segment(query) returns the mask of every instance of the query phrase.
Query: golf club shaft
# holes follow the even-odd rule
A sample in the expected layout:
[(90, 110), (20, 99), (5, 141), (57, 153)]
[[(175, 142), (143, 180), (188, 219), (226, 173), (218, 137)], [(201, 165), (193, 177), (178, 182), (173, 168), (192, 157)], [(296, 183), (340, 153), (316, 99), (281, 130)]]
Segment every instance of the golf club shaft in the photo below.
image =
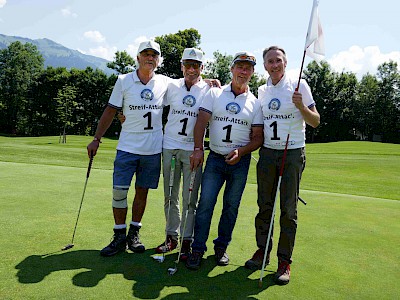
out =
[[(176, 159), (176, 155), (172, 155), (171, 160), (170, 170), (169, 187), (168, 205), (168, 209), (166, 221), (166, 227), (165, 236), (166, 234), (165, 243), (165, 250), (167, 247), (167, 237), (168, 235), (167, 228), (169, 224), (170, 210), (171, 204), (172, 190), (174, 182), (175, 168)], [(164, 255), (165, 255), (164, 251), (163, 254)]]
[(88, 181), (89, 178), (92, 165), (94, 156), (91, 153), (90, 157), (87, 171), (86, 178), (85, 182), (82, 196), (80, 204), (76, 221), (72, 237), (71, 244), (73, 245), (75, 235), (78, 222), (81, 210), (84, 197)]
[(181, 243), (176, 264), (178, 264), (180, 260), (180, 256), (181, 254), (183, 241), (186, 228), (188, 213), (190, 206), (191, 199), (194, 183), (196, 175), (196, 170), (193, 170), (191, 173), (189, 188), (189, 192), (188, 199), (187, 208), (185, 214), (185, 218), (184, 222), (183, 231), (181, 234)]

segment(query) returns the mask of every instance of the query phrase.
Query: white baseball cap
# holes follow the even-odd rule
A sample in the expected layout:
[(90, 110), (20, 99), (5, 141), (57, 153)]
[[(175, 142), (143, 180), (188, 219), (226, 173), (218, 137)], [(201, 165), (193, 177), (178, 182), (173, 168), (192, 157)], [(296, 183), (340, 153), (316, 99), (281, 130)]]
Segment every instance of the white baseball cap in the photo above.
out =
[(140, 43), (137, 54), (138, 54), (145, 50), (149, 49), (155, 51), (159, 56), (161, 53), (160, 46), (157, 42), (149, 40)]
[(200, 50), (195, 48), (187, 48), (185, 49), (184, 49), (181, 61), (182, 62), (185, 60), (194, 60), (203, 63), (203, 57), (204, 53)]
[(236, 62), (241, 61), (245, 61), (250, 62), (253, 66), (256, 65), (256, 60), (255, 55), (247, 51), (242, 51), (237, 53), (236, 53), (233, 60), (232, 61), (231, 66), (233, 66)]

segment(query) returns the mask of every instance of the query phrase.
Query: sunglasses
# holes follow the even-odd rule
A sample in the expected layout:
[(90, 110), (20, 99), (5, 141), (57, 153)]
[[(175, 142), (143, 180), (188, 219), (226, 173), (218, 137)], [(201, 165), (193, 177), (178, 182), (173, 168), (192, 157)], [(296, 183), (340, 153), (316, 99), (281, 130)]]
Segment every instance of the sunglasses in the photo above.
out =
[(197, 69), (195, 70), (199, 69), (202, 64), (201, 63), (191, 62), (184, 62), (182, 63), (184, 67), (189, 69), (189, 68), (193, 67), (193, 69)]
[(245, 54), (241, 54), (241, 55), (236, 56), (234, 60), (234, 61), (239, 60), (246, 60), (251, 61), (255, 63), (256, 63), (256, 58), (254, 56), (250, 56)]

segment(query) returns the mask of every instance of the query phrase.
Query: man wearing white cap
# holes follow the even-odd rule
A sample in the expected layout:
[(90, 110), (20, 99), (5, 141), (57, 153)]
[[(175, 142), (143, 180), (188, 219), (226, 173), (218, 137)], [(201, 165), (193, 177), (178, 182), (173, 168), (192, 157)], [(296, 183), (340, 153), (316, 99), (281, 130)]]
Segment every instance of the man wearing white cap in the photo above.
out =
[(204, 134), (208, 122), (209, 124), (210, 151), (202, 178), (200, 198), (195, 218), (194, 237), (191, 254), (186, 262), (187, 268), (195, 270), (199, 269), (204, 252), (207, 250), (206, 243), (209, 234), (212, 216), (219, 192), (225, 182), (225, 188), (223, 198), (223, 207), (218, 228), (218, 236), (214, 241), (215, 258), (217, 265), (224, 266), (228, 264), (229, 260), (226, 250), (232, 238), (232, 232), (234, 228), (242, 195), (245, 187), (251, 158), (251, 152), (262, 146), (263, 136), (263, 122), (260, 101), (250, 92), (248, 84), (254, 71), (256, 60), (252, 54), (245, 51), (235, 54), (231, 65), (232, 81), (221, 89), (211, 88), (204, 98), (199, 110), (199, 115), (194, 130), (194, 150), (190, 158), (192, 169), (200, 168), (204, 160), (204, 152), (203, 148)]
[[(201, 73), (203, 69), (203, 52), (194, 48), (186, 48), (183, 53), (181, 63), (181, 69), (185, 78), (173, 80), (169, 83), (165, 104), (170, 106), (167, 123), (165, 124), (163, 143), (163, 170), (165, 203), (164, 208), (166, 220), (166, 241), (161, 243), (156, 249), (156, 253), (163, 253), (171, 251), (177, 247), (179, 232), (181, 240), (181, 259), (185, 261), (190, 250), (190, 245), (192, 241), (195, 211), (197, 206), (198, 192), (201, 180), (201, 168), (197, 169), (190, 200), (189, 198), (189, 188), (191, 175), (190, 160), (190, 156), (194, 148), (194, 143), (193, 132), (198, 113), (199, 106), (202, 102), (204, 96), (209, 89), (209, 84), (202, 80)], [(169, 189), (170, 181), (171, 158), (175, 156), (175, 167), (171, 198)], [(180, 214), (179, 193), (181, 174), (183, 175), (182, 198), (182, 218)], [(186, 228), (184, 228), (185, 215), (186, 217)]]
[[(159, 44), (153, 41), (144, 41), (139, 46), (137, 55), (138, 69), (128, 74), (119, 75), (107, 105), (99, 121), (93, 141), (87, 146), (88, 156), (94, 156), (101, 142), (101, 138), (109, 127), (117, 111), (122, 110), (127, 119), (123, 123), (118, 144), (116, 157), (114, 162), (112, 207), (115, 222), (113, 241), (99, 252), (103, 256), (112, 256), (120, 252), (124, 252), (127, 248), (134, 252), (144, 252), (145, 248), (139, 237), (139, 231), (146, 205), (148, 189), (157, 189), (161, 170), (161, 158), (163, 134), (162, 129), (162, 121), (163, 101), (170, 78), (154, 73), (159, 63), (159, 57), (161, 53)], [(127, 236), (126, 234), (126, 220), (128, 208), (127, 194), (134, 174), (136, 174), (135, 193), (132, 209), (132, 218)]]

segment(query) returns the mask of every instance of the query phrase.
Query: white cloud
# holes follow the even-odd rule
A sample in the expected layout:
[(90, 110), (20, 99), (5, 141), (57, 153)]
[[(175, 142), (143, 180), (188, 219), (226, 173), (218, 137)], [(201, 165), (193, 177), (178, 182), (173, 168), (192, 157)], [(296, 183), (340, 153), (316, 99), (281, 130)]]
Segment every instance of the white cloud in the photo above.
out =
[(371, 46), (363, 48), (356, 46), (351, 46), (348, 50), (337, 53), (332, 58), (327, 60), (332, 67), (333, 71), (340, 72), (344, 71), (356, 73), (358, 78), (360, 78), (368, 72), (374, 76), (377, 72), (377, 67), (381, 64), (390, 60), (397, 62), (400, 68), (400, 51), (394, 51), (386, 54), (381, 52), (378, 46)]
[(103, 58), (107, 60), (112, 61), (114, 58), (116, 51), (117, 53), (117, 49), (116, 47), (112, 47), (100, 46), (96, 48), (90, 48), (88, 52), (84, 54), (94, 55), (92, 56), (94, 56)]
[(4, 7), (6, 5), (7, 1), (5, 0), (0, 0), (0, 8)]
[(99, 43), (105, 42), (106, 39), (105, 38), (99, 31), (88, 31), (83, 34), (85, 38), (89, 40), (94, 42)]
[(129, 44), (126, 50), (128, 54), (134, 58), (136, 61), (137, 51), (140, 43), (144, 41), (148, 40), (150, 39), (145, 36), (140, 36), (134, 40), (133, 44)]
[[(70, 7), (66, 7), (62, 9), (61, 12), (64, 17), (68, 17), (77, 18), (78, 16), (77, 14), (71, 11)], [(1, 1), (3, 0), (0, 0)]]

